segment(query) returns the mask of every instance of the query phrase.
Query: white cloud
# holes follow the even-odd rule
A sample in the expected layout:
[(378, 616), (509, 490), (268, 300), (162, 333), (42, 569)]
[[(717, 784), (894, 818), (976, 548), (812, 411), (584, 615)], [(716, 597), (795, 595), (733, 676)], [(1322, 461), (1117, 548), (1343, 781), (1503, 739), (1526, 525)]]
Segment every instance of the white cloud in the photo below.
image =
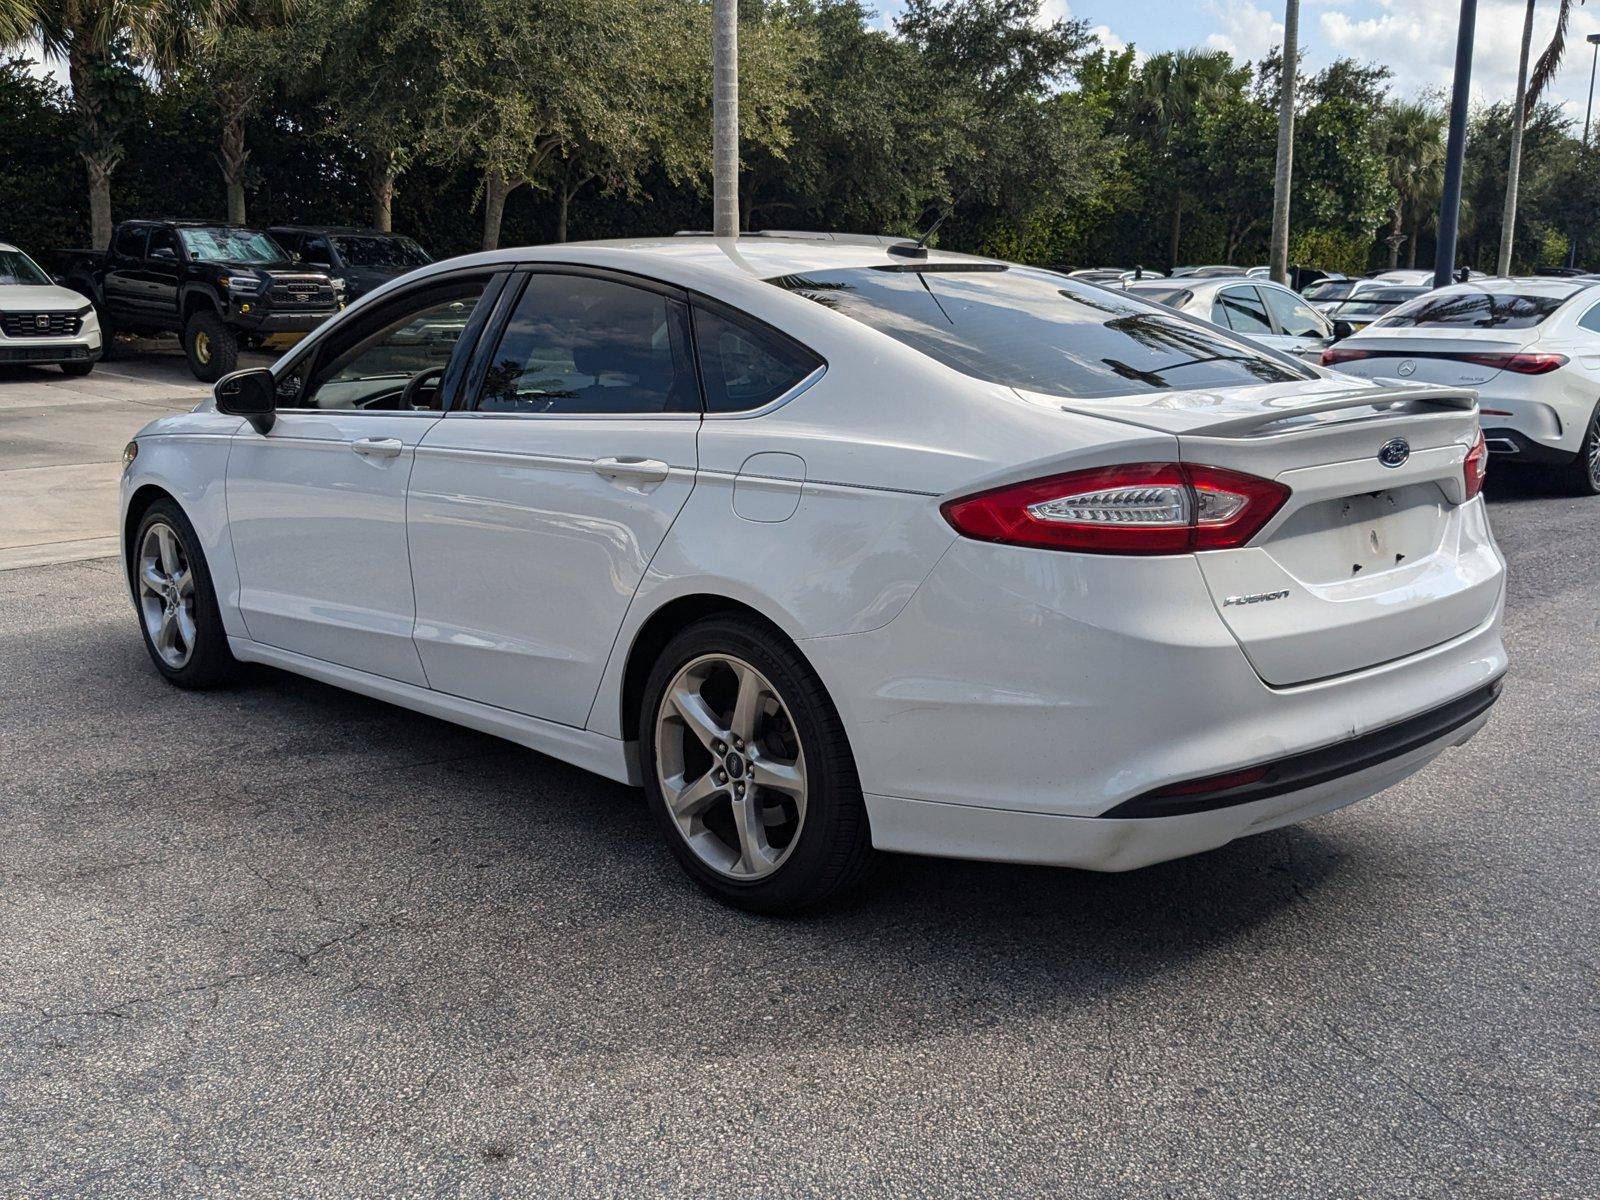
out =
[[(1392, 68), (1394, 89), (1405, 96), (1448, 87), (1452, 81), (1459, 11), (1458, 5), (1440, 0), (1379, 0), (1375, 16), (1352, 15), (1349, 0), (1323, 13), (1302, 40), (1319, 51), (1319, 59), (1345, 56), (1382, 63)], [(1474, 102), (1508, 101), (1515, 93), (1517, 63), (1525, 6), (1522, 0), (1480, 0), (1475, 31), (1472, 94)], [(1600, 11), (1574, 5), (1568, 29), (1566, 57), (1547, 95), (1562, 105), (1568, 116), (1582, 121), (1592, 49), (1584, 41), (1587, 34), (1600, 31)], [(1536, 58), (1554, 32), (1554, 4), (1536, 7), (1531, 56)]]
[(1207, 0), (1206, 9), (1220, 25), (1220, 29), (1206, 37), (1205, 48), (1225, 51), (1240, 60), (1258, 60), (1275, 48), (1281, 48), (1284, 35), (1284, 24), (1273, 13), (1247, 0)]

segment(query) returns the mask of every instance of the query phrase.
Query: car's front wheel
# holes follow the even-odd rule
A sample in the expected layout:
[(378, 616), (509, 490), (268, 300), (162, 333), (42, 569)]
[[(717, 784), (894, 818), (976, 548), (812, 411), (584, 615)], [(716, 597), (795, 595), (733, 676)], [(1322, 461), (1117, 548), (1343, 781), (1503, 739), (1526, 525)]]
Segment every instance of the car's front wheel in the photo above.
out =
[(94, 360), (77, 362), (64, 362), (59, 364), (61, 371), (69, 377), (83, 377), (89, 375), (93, 370), (95, 365)]
[(133, 541), (128, 567), (145, 644), (158, 671), (170, 682), (184, 688), (206, 688), (228, 681), (237, 670), (237, 663), (229, 649), (206, 560), (193, 527), (176, 502), (165, 499), (154, 502), (142, 518)]
[(184, 329), (184, 346), (191, 371), (201, 382), (215, 382), (236, 369), (239, 350), (238, 336), (213, 312), (203, 311), (191, 316)]
[(645, 686), (641, 717), (641, 756), (649, 802), (677, 858), (692, 877), (722, 900), (757, 912), (788, 912), (814, 905), (861, 880), (874, 860), (867, 819), (853, 757), (838, 714), (815, 672), (784, 638), (754, 619), (728, 617), (707, 619), (681, 631), (662, 652)]

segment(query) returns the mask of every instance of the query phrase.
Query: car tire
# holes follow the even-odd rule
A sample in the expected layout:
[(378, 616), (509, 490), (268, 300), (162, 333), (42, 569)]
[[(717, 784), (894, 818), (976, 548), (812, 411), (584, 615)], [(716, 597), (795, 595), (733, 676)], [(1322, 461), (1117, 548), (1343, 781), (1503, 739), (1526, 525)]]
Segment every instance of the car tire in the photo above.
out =
[[(640, 718), (641, 761), (649, 805), (680, 864), (704, 889), (731, 906), (762, 913), (789, 913), (816, 905), (861, 883), (876, 861), (856, 766), (841, 720), (820, 679), (791, 643), (772, 627), (752, 617), (714, 617), (681, 630), (661, 652), (644, 687)], [(740, 713), (746, 686), (752, 699)]]
[(238, 337), (215, 312), (201, 311), (190, 318), (184, 329), (184, 346), (190, 369), (196, 378), (204, 382), (215, 382), (236, 369), (239, 350)]
[(1576, 457), (1567, 469), (1567, 481), (1572, 491), (1577, 495), (1588, 496), (1600, 495), (1600, 403), (1590, 417), (1586, 434)]
[(166, 498), (153, 503), (142, 518), (128, 549), (127, 569), (144, 642), (156, 669), (171, 683), (185, 689), (205, 689), (228, 682), (237, 675), (238, 665), (229, 648), (208, 567), (194, 528), (176, 502)]
[(92, 360), (84, 362), (66, 362), (59, 364), (60, 368), (64, 375), (71, 377), (83, 377), (89, 375), (94, 370), (95, 362)]

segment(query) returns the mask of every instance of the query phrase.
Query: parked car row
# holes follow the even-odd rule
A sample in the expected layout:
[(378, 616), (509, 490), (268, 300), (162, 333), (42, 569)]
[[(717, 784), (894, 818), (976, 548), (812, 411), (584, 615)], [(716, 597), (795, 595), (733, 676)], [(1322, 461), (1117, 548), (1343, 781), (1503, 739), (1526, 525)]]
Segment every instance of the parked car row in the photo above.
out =
[(236, 367), (239, 350), (278, 335), (308, 333), (357, 297), (388, 280), (432, 261), (412, 238), (349, 227), (281, 226), (261, 230), (197, 220), (130, 220), (118, 224), (108, 249), (59, 251), (57, 282), (17, 247), (0, 246), (0, 310), (11, 314), (0, 330), (0, 362), (60, 363), (70, 373), (87, 374), (109, 348), (116, 333), (180, 335), (194, 377), (213, 382)]

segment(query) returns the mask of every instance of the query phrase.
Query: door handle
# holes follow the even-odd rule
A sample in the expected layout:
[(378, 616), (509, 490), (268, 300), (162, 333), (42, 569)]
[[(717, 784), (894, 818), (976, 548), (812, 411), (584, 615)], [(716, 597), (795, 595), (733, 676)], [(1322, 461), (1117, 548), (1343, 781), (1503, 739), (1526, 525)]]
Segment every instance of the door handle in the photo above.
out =
[(369, 437), (356, 440), (351, 445), (352, 450), (359, 455), (372, 458), (392, 459), (399, 456), (403, 448), (403, 443), (397, 438), (375, 438)]
[(630, 457), (607, 457), (594, 460), (591, 465), (596, 473), (608, 479), (622, 479), (631, 482), (662, 482), (668, 478), (670, 470), (668, 463), (659, 460)]

